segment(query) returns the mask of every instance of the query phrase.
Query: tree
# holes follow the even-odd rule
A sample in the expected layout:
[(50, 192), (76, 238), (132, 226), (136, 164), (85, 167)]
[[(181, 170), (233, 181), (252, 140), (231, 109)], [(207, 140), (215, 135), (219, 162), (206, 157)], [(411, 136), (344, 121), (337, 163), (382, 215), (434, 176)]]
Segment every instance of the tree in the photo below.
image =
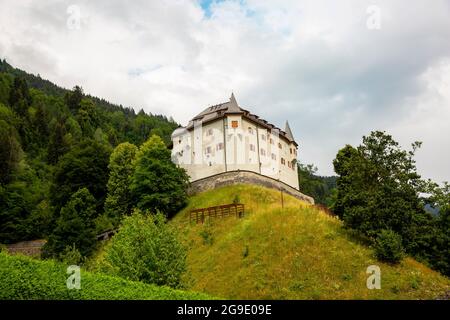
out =
[(316, 175), (317, 171), (317, 167), (312, 164), (305, 165), (301, 163), (297, 162), (297, 168), (299, 183), (300, 190), (304, 193), (313, 197), (316, 203), (325, 205), (330, 206), (331, 202), (331, 195), (334, 188), (335, 190), (336, 180), (336, 176), (325, 177)]
[(134, 201), (138, 208), (155, 212), (160, 211), (169, 216), (175, 213), (185, 205), (187, 196), (188, 177), (185, 170), (175, 165), (171, 160), (171, 154), (159, 136), (153, 135), (150, 139), (141, 146), (136, 158), (136, 167), (131, 180), (130, 188)]
[(51, 257), (57, 257), (66, 250), (67, 247), (74, 247), (79, 251), (82, 256), (89, 256), (94, 250), (96, 243), (96, 238), (94, 218), (96, 215), (96, 201), (87, 188), (81, 188), (71, 196), (67, 204), (62, 208), (59, 216), (56, 222), (56, 227), (50, 235), (47, 243), (44, 248), (44, 256)]
[(65, 154), (68, 150), (68, 146), (64, 138), (66, 133), (66, 130), (63, 119), (58, 120), (54, 120), (54, 127), (50, 136), (49, 143), (47, 147), (48, 151), (47, 152), (47, 159), (50, 164), (56, 164), (61, 156)]
[(84, 135), (89, 137), (93, 136), (95, 129), (99, 124), (99, 117), (96, 108), (94, 104), (90, 99), (85, 98), (80, 101), (79, 107), (76, 118), (82, 129)]
[[(384, 132), (375, 131), (363, 139), (363, 143), (356, 148), (348, 145), (339, 151), (333, 163), (335, 171), (339, 176), (337, 180), (337, 193), (334, 208), (335, 213), (343, 219), (345, 226), (359, 231), (374, 241), (385, 230), (390, 230), (401, 238), (402, 245), (406, 252), (414, 256), (419, 260), (435, 267), (442, 262), (446, 265), (441, 253), (446, 251), (445, 234), (440, 228), (437, 219), (424, 210), (425, 201), (420, 195), (427, 190), (427, 183), (421, 179), (416, 170), (414, 158), (414, 154), (420, 146), (419, 142), (412, 143), (412, 151), (402, 150), (394, 139)], [(446, 269), (444, 265), (440, 270)]]
[(72, 92), (67, 92), (64, 98), (65, 98), (66, 105), (68, 106), (70, 111), (74, 113), (76, 113), (78, 110), (80, 106), (81, 101), (83, 98), (83, 91), (81, 87), (77, 86), (75, 86)]
[(28, 85), (26, 81), (23, 77), (16, 77), (11, 88), (8, 102), (11, 107), (21, 116), (25, 116), (27, 112), (28, 107), (31, 105), (32, 101), (29, 90)]
[(64, 206), (74, 192), (81, 188), (86, 187), (97, 201), (97, 210), (100, 212), (103, 207), (104, 200), (106, 196), (106, 186), (108, 179), (108, 167), (110, 152), (109, 146), (96, 142), (95, 140), (87, 139), (76, 145), (60, 159), (55, 169), (55, 176), (51, 190), (52, 204), (58, 209)]
[(6, 184), (10, 182), (12, 177), (12, 174), (16, 169), (18, 165), (22, 152), (17, 133), (14, 127), (12, 126), (4, 120), (0, 119), (0, 184)]
[(33, 124), (36, 129), (37, 137), (37, 142), (40, 146), (44, 146), (48, 144), (49, 129), (48, 126), (48, 117), (47, 113), (44, 108), (40, 103), (37, 107), (36, 112), (34, 118)]
[(110, 161), (108, 166), (109, 170), (109, 178), (107, 186), (108, 194), (105, 203), (105, 213), (116, 222), (124, 215), (131, 213), (132, 205), (132, 196), (130, 190), (130, 180), (134, 171), (134, 161), (137, 152), (137, 148), (135, 145), (125, 142), (117, 146), (111, 154)]
[(407, 247), (409, 242), (414, 236), (414, 226), (421, 220), (425, 218), (424, 211), (419, 198), (420, 177), (416, 172), (413, 156), (420, 143), (413, 144), (413, 151), (408, 152), (401, 149), (391, 136), (377, 130), (367, 137), (363, 137), (363, 144), (356, 148), (348, 146), (339, 151), (334, 163), (335, 170), (339, 177), (337, 181), (338, 191), (335, 207), (335, 212), (344, 219), (344, 223), (349, 227), (359, 230), (370, 237), (375, 237), (382, 229), (390, 229), (401, 235)]
[(175, 230), (167, 224), (162, 214), (149, 214), (145, 215), (137, 210), (130, 216), (125, 217), (118, 232), (112, 239), (105, 251), (102, 271), (132, 280), (142, 281), (146, 283), (153, 283), (159, 285), (165, 285), (176, 288), (181, 286), (181, 277), (186, 268), (186, 249), (177, 239)]

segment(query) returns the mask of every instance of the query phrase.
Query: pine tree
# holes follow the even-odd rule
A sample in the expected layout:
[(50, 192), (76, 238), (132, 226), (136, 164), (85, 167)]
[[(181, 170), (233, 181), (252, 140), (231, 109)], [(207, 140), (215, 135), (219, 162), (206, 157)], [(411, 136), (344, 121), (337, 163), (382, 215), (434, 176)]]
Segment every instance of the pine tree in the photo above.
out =
[(16, 77), (11, 88), (9, 98), (9, 105), (22, 117), (26, 116), (27, 111), (32, 102), (32, 100), (27, 83), (25, 79), (21, 77)]
[(80, 107), (80, 104), (83, 98), (83, 91), (81, 87), (77, 86), (75, 86), (72, 92), (67, 92), (64, 98), (65, 98), (66, 105), (70, 108), (69, 109), (72, 113), (76, 113)]
[(61, 156), (67, 152), (68, 148), (64, 139), (66, 132), (65, 126), (63, 120), (58, 120), (60, 121), (56, 121), (54, 129), (50, 137), (50, 140), (48, 146), (48, 160), (49, 164), (56, 164)]

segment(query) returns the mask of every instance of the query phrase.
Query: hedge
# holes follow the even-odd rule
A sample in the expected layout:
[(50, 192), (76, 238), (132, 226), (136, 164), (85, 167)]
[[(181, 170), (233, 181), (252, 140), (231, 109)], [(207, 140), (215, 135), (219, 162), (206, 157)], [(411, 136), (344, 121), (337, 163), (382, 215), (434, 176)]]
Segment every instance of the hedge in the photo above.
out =
[(48, 300), (141, 300), (149, 299), (160, 300), (212, 299), (208, 295), (192, 292), (177, 290), (167, 287), (161, 287), (154, 285), (131, 281), (116, 277), (95, 273), (88, 272), (81, 269), (81, 289), (67, 289), (66, 282), (69, 276), (66, 272), (67, 268), (64, 264), (50, 260), (42, 261), (19, 255), (13, 256), (0, 251), (0, 300), (7, 300), (33, 300), (37, 299)]

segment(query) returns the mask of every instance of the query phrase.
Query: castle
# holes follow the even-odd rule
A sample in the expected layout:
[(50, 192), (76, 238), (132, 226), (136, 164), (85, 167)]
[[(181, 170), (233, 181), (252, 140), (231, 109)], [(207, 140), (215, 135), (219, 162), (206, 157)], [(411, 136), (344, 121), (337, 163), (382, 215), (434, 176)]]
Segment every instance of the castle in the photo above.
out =
[(297, 158), (298, 147), (287, 121), (284, 131), (244, 109), (239, 106), (233, 93), (229, 101), (216, 105), (207, 108), (192, 119), (186, 127), (179, 127), (172, 134), (173, 147), (172, 152), (172, 160), (186, 170), (192, 182), (223, 173), (243, 171), (248, 171), (280, 181), (294, 189), (299, 190), (296, 160)]

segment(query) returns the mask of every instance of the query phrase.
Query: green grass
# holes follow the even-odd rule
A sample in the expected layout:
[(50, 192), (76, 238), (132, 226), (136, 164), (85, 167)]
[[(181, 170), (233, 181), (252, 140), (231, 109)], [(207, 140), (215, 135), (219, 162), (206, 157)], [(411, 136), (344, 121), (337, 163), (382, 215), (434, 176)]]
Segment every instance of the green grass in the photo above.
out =
[(65, 273), (67, 266), (53, 261), (41, 261), (23, 256), (12, 256), (0, 252), (0, 300), (19, 300), (23, 299), (32, 300), (36, 299), (49, 300), (60, 300), (77, 299), (88, 300), (92, 299), (107, 300), (119, 299), (124, 300), (132, 299), (141, 300), (147, 299), (158, 300), (212, 299), (209, 295), (192, 292), (187, 292), (159, 286), (124, 280), (124, 279), (81, 270), (81, 289), (67, 289), (66, 282), (69, 275)]
[[(361, 242), (358, 238), (343, 228), (342, 222), (307, 204), (284, 193), (284, 209), (281, 210), (280, 191), (252, 185), (237, 185), (204, 192), (191, 198), (187, 208), (178, 214), (171, 222), (179, 231), (188, 248), (188, 271), (183, 280), (187, 288), (230, 299), (433, 299), (443, 294), (450, 289), (449, 279), (408, 257), (399, 264), (394, 266), (377, 261), (371, 248)], [(213, 220), (203, 225), (189, 224), (188, 213), (192, 209), (230, 203), (237, 194), (246, 208), (246, 215), (242, 220), (232, 217)], [(369, 265), (378, 265), (381, 269), (381, 290), (368, 290), (366, 284), (367, 277), (366, 270)]]

